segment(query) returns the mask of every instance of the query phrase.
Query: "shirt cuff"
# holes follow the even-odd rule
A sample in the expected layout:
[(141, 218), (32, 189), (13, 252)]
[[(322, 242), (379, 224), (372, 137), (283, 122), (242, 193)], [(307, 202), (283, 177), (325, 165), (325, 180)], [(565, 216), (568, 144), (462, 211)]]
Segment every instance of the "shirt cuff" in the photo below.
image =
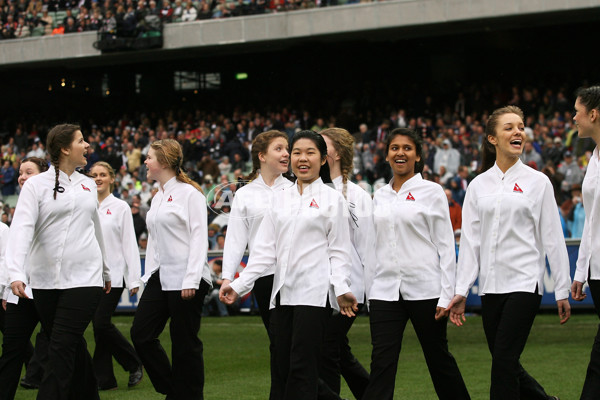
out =
[(469, 288), (461, 287), (457, 286), (455, 289), (455, 295), (460, 295), (466, 298), (468, 297), (469, 292)]
[(242, 279), (237, 279), (230, 284), (231, 288), (237, 293), (239, 297), (242, 297), (251, 291), (252, 287), (248, 288), (247, 286), (243, 285)]
[(437, 307), (441, 307), (445, 309), (447, 308), (451, 300), (449, 299), (444, 298), (440, 297), (438, 301)]
[(347, 293), (351, 292), (351, 290), (349, 286), (345, 284), (334, 284), (334, 292), (336, 296), (337, 297), (338, 297)]
[(568, 299), (569, 292), (570, 291), (566, 289), (564, 290), (560, 290), (555, 292), (555, 297), (556, 301), (567, 299)]
[(576, 281), (578, 281), (584, 283), (586, 282), (587, 278), (588, 271), (580, 271), (580, 269), (577, 269), (575, 272), (573, 280)]

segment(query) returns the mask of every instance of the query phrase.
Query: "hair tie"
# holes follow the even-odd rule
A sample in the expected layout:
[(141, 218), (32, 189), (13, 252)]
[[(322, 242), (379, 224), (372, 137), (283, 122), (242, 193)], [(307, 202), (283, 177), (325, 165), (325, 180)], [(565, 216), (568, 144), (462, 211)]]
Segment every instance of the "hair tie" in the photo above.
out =
[(64, 188), (57, 183), (54, 188), (54, 191), (59, 193), (63, 193), (65, 190)]

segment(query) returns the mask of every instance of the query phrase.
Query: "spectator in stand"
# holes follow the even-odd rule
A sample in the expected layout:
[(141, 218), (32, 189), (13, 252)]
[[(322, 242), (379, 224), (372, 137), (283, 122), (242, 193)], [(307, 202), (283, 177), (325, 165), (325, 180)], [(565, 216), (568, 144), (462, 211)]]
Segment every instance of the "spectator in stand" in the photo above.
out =
[(182, 19), (182, 22), (188, 22), (196, 20), (197, 16), (197, 11), (192, 2), (188, 1), (183, 11), (181, 19)]
[(451, 141), (448, 139), (443, 139), (441, 148), (436, 149), (434, 160), (434, 173), (440, 173), (440, 167), (443, 165), (450, 174), (454, 175), (458, 172), (458, 168), (460, 164), (460, 153), (455, 149), (451, 147)]
[(65, 28), (63, 22), (58, 22), (57, 26), (53, 29), (51, 35), (63, 35), (65, 32)]
[(11, 162), (8, 160), (4, 160), (2, 168), (0, 170), (0, 174), (2, 181), (2, 187), (1, 191), (3, 197), (14, 195), (16, 190), (16, 173)]
[(8, 14), (6, 18), (6, 22), (3, 24), (2, 31), (2, 35), (3, 39), (8, 39), (15, 38), (15, 31), (17, 27), (17, 22), (14, 21), (14, 15), (12, 14)]
[(456, 231), (457, 229), (461, 229), (462, 221), (462, 209), (460, 205), (453, 199), (452, 192), (449, 188), (444, 190), (448, 200), (450, 216), (453, 231)]
[(40, 23), (40, 17), (39, 17), (37, 9), (34, 8), (25, 18), (25, 22), (31, 33)]
[(221, 161), (218, 165), (219, 171), (219, 175), (221, 176), (225, 176), (229, 175), (232, 170), (232, 165), (229, 161), (229, 157), (225, 156), (223, 156)]
[(161, 10), (160, 11), (160, 17), (163, 22), (164, 23), (168, 23), (172, 22), (174, 11), (169, 0), (163, 0), (163, 6)]
[(64, 32), (66, 34), (75, 33), (79, 32), (79, 26), (75, 23), (75, 19), (73, 17), (69, 17), (67, 20), (66, 27), (65, 25)]
[(582, 183), (584, 175), (579, 166), (573, 155), (570, 151), (565, 151), (563, 158), (563, 162), (559, 166), (557, 171), (564, 177), (561, 184), (561, 190), (567, 195), (572, 189), (573, 185), (579, 185)]
[(539, 170), (543, 166), (543, 162), (542, 157), (534, 147), (532, 139), (527, 138), (525, 145), (524, 150), (520, 158), (523, 163), (537, 170)]
[(563, 158), (563, 154), (565, 150), (560, 137), (556, 137), (552, 140), (553, 146), (547, 146), (543, 154), (543, 158), (546, 162), (551, 160), (555, 166), (560, 164)]
[(174, 4), (173, 13), (173, 18), (177, 23), (182, 17), (184, 8), (181, 0), (176, 0)]

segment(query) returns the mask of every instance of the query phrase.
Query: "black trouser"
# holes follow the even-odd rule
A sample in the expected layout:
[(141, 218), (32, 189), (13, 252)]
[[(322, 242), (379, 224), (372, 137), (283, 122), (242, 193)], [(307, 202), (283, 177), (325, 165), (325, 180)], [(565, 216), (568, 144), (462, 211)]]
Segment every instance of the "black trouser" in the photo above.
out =
[(134, 372), (141, 366), (141, 362), (136, 353), (133, 347), (111, 321), (111, 318), (117, 306), (123, 292), (124, 288), (112, 288), (110, 294), (103, 293), (98, 307), (94, 316), (93, 323), (94, 336), (96, 345), (93, 357), (93, 362), (94, 368), (98, 382), (99, 388), (112, 388), (117, 386), (117, 382), (114, 374), (112, 356), (127, 371)]
[[(203, 399), (204, 375), (203, 344), (198, 335), (200, 327), (204, 296), (208, 293), (209, 284), (202, 279), (200, 286), (192, 300), (182, 300), (180, 291), (162, 291), (158, 270), (150, 278), (139, 302), (131, 330), (131, 337), (136, 350), (157, 392), (167, 394), (169, 399), (192, 399), (196, 400)], [(172, 365), (159, 340), (159, 336), (164, 329), (170, 317), (170, 333), (172, 345)]]
[(392, 301), (370, 300), (370, 323), (373, 351), (372, 349), (370, 381), (362, 400), (391, 400), (394, 394), (397, 366), (401, 349), (403, 335), (407, 322), (411, 321), (421, 345), (435, 390), (440, 399), (470, 399), (469, 395), (455, 360), (449, 351), (446, 335), (447, 327), (447, 317), (440, 320), (435, 320), (435, 315), (438, 299), (407, 301), (400, 296), (399, 301)]
[(35, 347), (33, 355), (27, 365), (25, 380), (27, 383), (39, 386), (42, 380), (44, 372), (44, 367), (48, 358), (48, 354), (49, 338), (47, 332), (42, 328), (36, 335)]
[(97, 382), (93, 369), (92, 359), (87, 349), (87, 345), (83, 335), (93, 316), (100, 300), (103, 288), (97, 287), (81, 287), (69, 289), (59, 290), (55, 289), (49, 290), (33, 289), (35, 305), (43, 327), (48, 333), (50, 340), (48, 351), (48, 360), (38, 394), (37, 400), (47, 399), (58, 400), (99, 399)]
[(271, 319), (271, 329), (274, 335), (275, 343), (275, 374), (276, 384), (272, 385), (272, 389), (276, 391), (273, 395), (276, 400), (316, 400), (318, 395), (319, 364), (320, 352), (328, 319), (331, 314), (331, 307), (301, 306), (278, 306), (272, 310)]
[(548, 399), (549, 397), (539, 383), (525, 371), (519, 361), (541, 302), (541, 296), (536, 293), (515, 292), (504, 294), (487, 294), (481, 297), (482, 305), (482, 320), (485, 333), (492, 359), (490, 397), (491, 400), (504, 399)]
[[(369, 374), (352, 353), (347, 335), (356, 317), (346, 317), (338, 312), (329, 319), (322, 349), (319, 375), (325, 385), (331, 389), (336, 395), (340, 395), (341, 383), (340, 374), (343, 376), (355, 398), (361, 400), (369, 382)], [(331, 396), (321, 396), (321, 388), (319, 398), (331, 398)], [(363, 308), (363, 304), (359, 304), (359, 310)]]
[(30, 341), (30, 337), (39, 321), (39, 318), (33, 300), (25, 299), (19, 299), (18, 304), (7, 303), (7, 309), (5, 313), (5, 325), (3, 333), (2, 355), (0, 358), (0, 400), (14, 399), (15, 394), (17, 389), (23, 364), (28, 362), (33, 352), (33, 348)]
[(270, 300), (272, 291), (274, 275), (267, 275), (256, 280), (252, 293), (256, 300), (262, 320), (267, 332), (269, 339), (270, 362), (271, 380), (270, 396), (269, 397), (270, 400), (279, 400), (274, 396), (274, 392), (280, 390), (272, 388), (275, 383), (276, 385), (277, 380), (275, 376), (274, 343), (274, 338), (270, 328), (270, 319), (271, 315), (270, 304)]
[[(586, 376), (581, 396), (581, 399), (590, 400), (596, 400), (600, 398), (600, 324), (597, 333), (595, 337), (591, 352), (590, 361), (588, 365)], [(594, 303), (596, 313), (600, 318), (600, 280), (588, 280), (590, 290)]]

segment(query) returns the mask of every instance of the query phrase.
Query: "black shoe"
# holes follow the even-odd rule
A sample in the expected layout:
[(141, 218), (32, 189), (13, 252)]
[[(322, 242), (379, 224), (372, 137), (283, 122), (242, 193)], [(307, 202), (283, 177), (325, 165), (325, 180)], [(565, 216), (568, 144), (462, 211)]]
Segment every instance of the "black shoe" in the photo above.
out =
[(25, 377), (23, 377), (20, 382), (20, 384), (23, 388), (28, 389), (38, 389), (40, 384), (28, 381), (27, 381)]
[(132, 373), (131, 371), (129, 376), (128, 387), (133, 387), (139, 384), (141, 381), (143, 377), (143, 369), (141, 365), (140, 367), (134, 371)]

